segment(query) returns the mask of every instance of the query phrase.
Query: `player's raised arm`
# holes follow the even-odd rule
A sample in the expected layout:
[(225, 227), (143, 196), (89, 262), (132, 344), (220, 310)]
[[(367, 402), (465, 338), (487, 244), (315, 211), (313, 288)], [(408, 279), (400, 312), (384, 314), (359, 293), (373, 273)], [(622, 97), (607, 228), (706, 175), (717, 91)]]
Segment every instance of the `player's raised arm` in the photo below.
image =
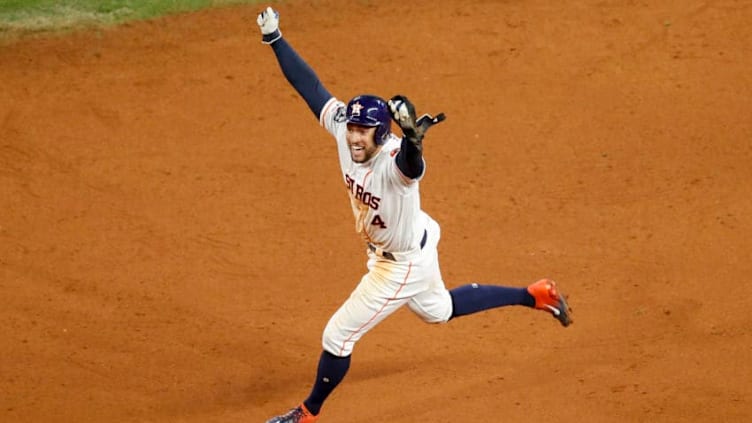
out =
[(315, 73), (282, 36), (279, 26), (279, 13), (268, 6), (263, 12), (258, 15), (257, 22), (262, 34), (262, 43), (271, 45), (283, 73), (289, 82), (306, 102), (317, 119), (319, 119), (322, 108), (332, 96), (320, 81)]
[(392, 118), (400, 127), (403, 133), (401, 148), (396, 158), (397, 165), (401, 172), (407, 177), (411, 179), (416, 179), (422, 176), (425, 167), (422, 155), (422, 140), (428, 128), (444, 120), (445, 116), (442, 112), (435, 117), (427, 114), (417, 118), (414, 106), (407, 97), (400, 95), (396, 95), (389, 100), (388, 105)]

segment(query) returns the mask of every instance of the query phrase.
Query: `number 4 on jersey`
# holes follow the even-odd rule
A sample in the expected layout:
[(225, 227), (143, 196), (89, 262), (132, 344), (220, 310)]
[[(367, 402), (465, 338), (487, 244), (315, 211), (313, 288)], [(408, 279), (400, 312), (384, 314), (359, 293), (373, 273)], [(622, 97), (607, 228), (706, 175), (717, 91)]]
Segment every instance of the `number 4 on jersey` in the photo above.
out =
[(380, 227), (382, 229), (386, 229), (386, 227), (385, 222), (381, 219), (380, 215), (377, 214), (373, 219), (371, 223), (371, 225), (375, 225)]

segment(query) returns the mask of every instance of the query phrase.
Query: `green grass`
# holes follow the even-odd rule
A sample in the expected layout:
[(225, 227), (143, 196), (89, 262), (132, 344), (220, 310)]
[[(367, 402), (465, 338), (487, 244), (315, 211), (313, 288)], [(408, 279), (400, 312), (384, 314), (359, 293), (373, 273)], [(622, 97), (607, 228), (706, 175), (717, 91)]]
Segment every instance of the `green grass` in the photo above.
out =
[(199, 10), (206, 8), (245, 3), (258, 3), (259, 0), (68, 0), (0, 0), (0, 36), (45, 32), (52, 32), (94, 26), (109, 26), (133, 20), (145, 20), (169, 14)]

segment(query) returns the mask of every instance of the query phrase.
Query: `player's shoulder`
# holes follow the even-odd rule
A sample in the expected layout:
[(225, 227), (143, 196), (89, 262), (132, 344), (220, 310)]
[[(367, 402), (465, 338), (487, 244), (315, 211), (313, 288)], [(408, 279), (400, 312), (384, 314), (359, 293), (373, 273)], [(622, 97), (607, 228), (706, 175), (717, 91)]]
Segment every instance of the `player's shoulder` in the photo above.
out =
[(346, 104), (335, 97), (331, 97), (323, 106), (319, 117), (322, 124), (323, 125), (328, 122), (339, 124), (344, 123), (346, 119)]

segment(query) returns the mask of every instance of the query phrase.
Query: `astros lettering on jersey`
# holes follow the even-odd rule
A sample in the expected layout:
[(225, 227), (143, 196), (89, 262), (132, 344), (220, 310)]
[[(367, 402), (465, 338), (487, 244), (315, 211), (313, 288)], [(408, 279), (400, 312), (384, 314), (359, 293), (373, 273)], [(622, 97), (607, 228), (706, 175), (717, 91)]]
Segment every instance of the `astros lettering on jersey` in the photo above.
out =
[[(346, 139), (345, 103), (333, 97), (323, 107), (320, 118), (321, 125), (336, 139), (340, 166), (344, 182), (349, 194), (355, 221), (355, 230), (368, 242), (386, 251), (405, 252), (418, 248), (427, 224), (427, 218), (421, 218), (420, 200), (418, 187), (421, 176), (415, 179), (405, 177), (397, 166), (393, 156), (399, 151), (401, 139), (391, 133), (379, 152), (366, 163), (356, 163), (352, 161)], [(357, 103), (352, 107), (353, 113), (359, 113), (361, 108)], [(414, 222), (414, 226), (406, 227), (405, 222)]]

